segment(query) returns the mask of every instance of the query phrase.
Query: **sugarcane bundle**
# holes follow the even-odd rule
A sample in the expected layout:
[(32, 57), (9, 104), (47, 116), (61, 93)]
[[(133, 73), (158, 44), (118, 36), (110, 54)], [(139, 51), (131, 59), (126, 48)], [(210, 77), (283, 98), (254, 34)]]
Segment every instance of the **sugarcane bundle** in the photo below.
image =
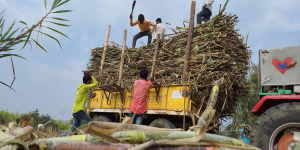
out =
[[(239, 98), (247, 94), (249, 90), (246, 78), (248, 68), (249, 60), (251, 53), (244, 41), (243, 37), (239, 34), (235, 28), (237, 21), (237, 15), (219, 14), (207, 23), (195, 27), (193, 31), (193, 35), (191, 55), (191, 59), (189, 63), (188, 82), (193, 86), (192, 98), (197, 104), (205, 106), (211, 91), (213, 81), (218, 80), (222, 82), (220, 90), (219, 99), (216, 106), (218, 116), (225, 116), (232, 113)], [(177, 27), (172, 35), (160, 45), (157, 61), (155, 67), (154, 80), (164, 86), (164, 85), (181, 83), (186, 45), (188, 32), (186, 28)], [(142, 67), (147, 67), (149, 71), (153, 63), (152, 59), (154, 54), (155, 44), (151, 44), (137, 49), (126, 49), (123, 77), (122, 83), (123, 87), (131, 87), (135, 79), (139, 78), (139, 69)], [(121, 48), (116, 45), (112, 45), (108, 47), (107, 55), (105, 59), (103, 74), (99, 85), (117, 83), (121, 52)], [(97, 74), (99, 70), (102, 54), (104, 47), (91, 49), (91, 58), (87, 68)]]

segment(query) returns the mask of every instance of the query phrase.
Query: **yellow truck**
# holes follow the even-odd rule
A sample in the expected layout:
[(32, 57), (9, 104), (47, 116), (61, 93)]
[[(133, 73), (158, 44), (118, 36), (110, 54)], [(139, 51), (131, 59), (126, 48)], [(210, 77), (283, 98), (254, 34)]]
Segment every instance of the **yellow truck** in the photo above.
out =
[[(148, 110), (144, 118), (143, 124), (156, 127), (169, 128), (182, 128), (186, 129), (194, 124), (198, 119), (198, 118), (194, 116), (199, 116), (199, 108), (192, 100), (191, 94), (189, 94), (192, 88), (188, 85), (173, 84), (158, 88), (154, 86), (150, 89), (147, 98), (147, 105)], [(129, 108), (132, 98), (132, 91), (125, 90), (124, 93), (117, 85), (113, 84), (111, 85), (107, 85), (93, 90), (91, 95), (92, 95), (88, 105), (88, 110), (91, 116), (94, 120), (110, 122), (120, 122), (125, 116), (129, 116), (130, 111)]]

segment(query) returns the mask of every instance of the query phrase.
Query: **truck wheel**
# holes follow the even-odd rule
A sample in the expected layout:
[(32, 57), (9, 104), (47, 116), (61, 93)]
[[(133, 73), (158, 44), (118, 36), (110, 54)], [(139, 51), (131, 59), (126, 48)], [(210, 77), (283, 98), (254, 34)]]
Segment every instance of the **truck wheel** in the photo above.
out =
[(149, 124), (149, 126), (161, 128), (168, 128), (172, 129), (175, 128), (175, 125), (171, 122), (168, 120), (164, 118), (160, 118), (156, 119)]
[(99, 115), (94, 117), (93, 116), (93, 121), (107, 122), (111, 122), (111, 119), (104, 115)]
[(252, 145), (253, 145), (260, 148), (264, 150), (271, 150), (280, 148), (284, 147), (287, 149), (292, 146), (292, 142), (285, 143), (287, 142), (280, 142), (283, 141), (290, 141), (291, 137), (289, 135), (296, 131), (299, 132), (300, 130), (300, 103), (294, 102), (291, 103), (284, 103), (271, 108), (265, 112), (265, 113), (260, 116), (251, 132), (252, 141)]

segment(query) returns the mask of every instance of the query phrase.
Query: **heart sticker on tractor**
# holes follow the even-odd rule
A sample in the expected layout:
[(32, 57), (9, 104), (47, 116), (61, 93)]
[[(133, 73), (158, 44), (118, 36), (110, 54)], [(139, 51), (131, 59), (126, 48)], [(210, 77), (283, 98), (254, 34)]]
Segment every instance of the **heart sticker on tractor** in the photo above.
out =
[(292, 58), (289, 57), (287, 58), (283, 61), (281, 61), (277, 59), (273, 59), (272, 62), (273, 66), (280, 72), (283, 74), (285, 73), (288, 68), (287, 69), (287, 65), (293, 61)]

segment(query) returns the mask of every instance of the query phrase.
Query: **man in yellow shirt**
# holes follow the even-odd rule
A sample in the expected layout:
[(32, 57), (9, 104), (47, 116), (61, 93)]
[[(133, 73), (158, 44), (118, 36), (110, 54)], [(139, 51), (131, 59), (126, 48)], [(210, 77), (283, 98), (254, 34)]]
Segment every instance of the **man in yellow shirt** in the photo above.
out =
[[(140, 32), (133, 37), (132, 48), (135, 48), (137, 39), (138, 39), (144, 36), (148, 36), (148, 43), (146, 44), (150, 44), (152, 39), (152, 32), (154, 27), (155, 29), (156, 25), (156, 24), (146, 19), (145, 19), (143, 14), (141, 14), (138, 16), (138, 20), (137, 20), (133, 22), (132, 19), (133, 17), (131, 13), (130, 15), (130, 25), (133, 26), (137, 25), (138, 23), (140, 30)], [(150, 26), (154, 26), (153, 27), (151, 30)]]
[(93, 120), (92, 119), (86, 112), (86, 109), (85, 104), (88, 98), (88, 90), (92, 89), (93, 88), (98, 84), (97, 80), (93, 77), (90, 71), (85, 71), (84, 74), (83, 79), (83, 83), (78, 86), (77, 90), (76, 99), (73, 106), (73, 112), (72, 110), (73, 116), (73, 125), (71, 130), (72, 134), (82, 123), (87, 123)]

